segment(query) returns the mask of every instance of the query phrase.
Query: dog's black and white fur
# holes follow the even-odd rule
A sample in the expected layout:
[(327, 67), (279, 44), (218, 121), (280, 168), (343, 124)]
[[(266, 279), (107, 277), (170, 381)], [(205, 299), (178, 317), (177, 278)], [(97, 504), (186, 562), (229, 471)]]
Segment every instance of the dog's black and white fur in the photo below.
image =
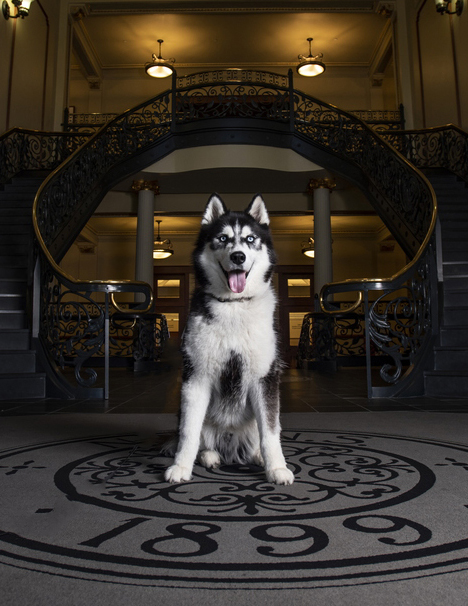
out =
[(267, 480), (279, 484), (292, 484), (295, 476), (286, 466), (280, 443), (279, 402), (279, 384), (280, 364), (274, 320), (276, 297), (270, 284), (276, 259), (269, 229), (269, 218), (262, 196), (255, 196), (245, 212), (229, 212), (218, 195), (212, 195), (206, 207), (193, 257), (198, 287), (194, 294), (182, 345), (184, 363), (178, 443), (174, 463), (166, 470), (165, 479), (173, 483), (190, 480), (196, 458), (206, 468), (216, 468), (222, 463), (252, 463), (264, 466)]

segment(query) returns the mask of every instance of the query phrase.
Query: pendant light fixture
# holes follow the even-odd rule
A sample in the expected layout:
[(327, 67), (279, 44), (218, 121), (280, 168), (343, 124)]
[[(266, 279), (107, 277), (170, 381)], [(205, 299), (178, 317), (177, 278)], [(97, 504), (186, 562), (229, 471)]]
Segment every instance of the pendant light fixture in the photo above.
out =
[(153, 258), (158, 260), (168, 258), (174, 253), (172, 244), (169, 239), (162, 240), (160, 234), (160, 226), (161, 220), (157, 220), (158, 226), (158, 231), (156, 240), (154, 241), (153, 252)]
[(145, 69), (147, 74), (152, 77), (159, 78), (165, 78), (171, 75), (175, 71), (172, 64), (175, 62), (175, 58), (168, 59), (164, 59), (161, 54), (161, 46), (164, 41), (161, 39), (158, 40), (159, 46), (159, 54), (156, 56), (154, 53), (152, 56), (153, 61), (146, 64)]
[(326, 70), (325, 64), (321, 60), (324, 54), (320, 53), (314, 56), (313, 57), (311, 50), (311, 43), (314, 38), (308, 38), (309, 46), (309, 54), (307, 57), (302, 55), (298, 55), (298, 59), (302, 61), (297, 66), (297, 71), (301, 76), (310, 77), (316, 76), (321, 74)]
[(309, 240), (302, 243), (302, 253), (308, 257), (313, 258), (315, 257), (315, 250), (314, 241), (312, 237), (309, 237)]

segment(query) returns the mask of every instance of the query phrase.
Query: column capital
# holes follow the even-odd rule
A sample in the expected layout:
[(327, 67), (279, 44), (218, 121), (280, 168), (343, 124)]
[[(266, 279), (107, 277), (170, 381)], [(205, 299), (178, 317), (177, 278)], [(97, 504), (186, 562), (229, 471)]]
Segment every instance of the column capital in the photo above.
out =
[(132, 186), (132, 191), (136, 192), (143, 191), (153, 191), (154, 195), (159, 195), (160, 191), (159, 190), (159, 184), (157, 180), (146, 180), (140, 179), (142, 180), (134, 180)]
[(331, 192), (336, 187), (336, 183), (333, 179), (326, 177), (328, 178), (316, 179), (310, 179), (308, 185), (306, 193), (311, 194), (317, 189), (327, 189)]

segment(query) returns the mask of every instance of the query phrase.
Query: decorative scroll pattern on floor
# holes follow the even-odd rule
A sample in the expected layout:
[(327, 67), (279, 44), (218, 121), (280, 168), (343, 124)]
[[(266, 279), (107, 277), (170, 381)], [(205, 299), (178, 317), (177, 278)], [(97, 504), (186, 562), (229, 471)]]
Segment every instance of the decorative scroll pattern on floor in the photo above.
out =
[(137, 436), (115, 436), (51, 442), (0, 452), (0, 475), (2, 486), (2, 522), (0, 530), (0, 562), (26, 569), (96, 581), (154, 586), (263, 588), (314, 587), (389, 581), (439, 574), (468, 568), (468, 447), (430, 440), (371, 434), (304, 430), (282, 432), (285, 456), (297, 479), (293, 486), (276, 486), (266, 483), (262, 468), (226, 466), (211, 471), (197, 466), (191, 483), (171, 485), (163, 481), (163, 472), (170, 460), (160, 456), (158, 447), (141, 443)]

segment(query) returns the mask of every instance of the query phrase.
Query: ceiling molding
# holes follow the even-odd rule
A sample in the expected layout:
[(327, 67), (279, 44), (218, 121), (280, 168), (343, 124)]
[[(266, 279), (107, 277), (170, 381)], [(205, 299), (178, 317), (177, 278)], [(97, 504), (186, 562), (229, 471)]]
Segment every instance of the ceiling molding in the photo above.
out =
[(95, 2), (91, 1), (87, 3), (89, 15), (116, 15), (164, 13), (168, 14), (197, 13), (225, 14), (230, 13), (312, 13), (316, 12), (337, 13), (373, 13), (376, 9), (376, 4), (374, 0), (292, 0), (286, 3), (279, 0), (257, 0), (253, 2), (246, 0), (201, 0), (156, 0), (128, 2)]
[(387, 20), (385, 26), (377, 43), (370, 61), (369, 70), (369, 76), (371, 77), (375, 74), (383, 74), (392, 58), (393, 43), (392, 30), (392, 25), (390, 20)]
[(91, 82), (95, 82), (102, 79), (102, 64), (83, 23), (83, 14), (79, 11), (74, 14), (73, 21), (72, 48), (75, 56), (78, 61), (79, 67), (86, 79)]

